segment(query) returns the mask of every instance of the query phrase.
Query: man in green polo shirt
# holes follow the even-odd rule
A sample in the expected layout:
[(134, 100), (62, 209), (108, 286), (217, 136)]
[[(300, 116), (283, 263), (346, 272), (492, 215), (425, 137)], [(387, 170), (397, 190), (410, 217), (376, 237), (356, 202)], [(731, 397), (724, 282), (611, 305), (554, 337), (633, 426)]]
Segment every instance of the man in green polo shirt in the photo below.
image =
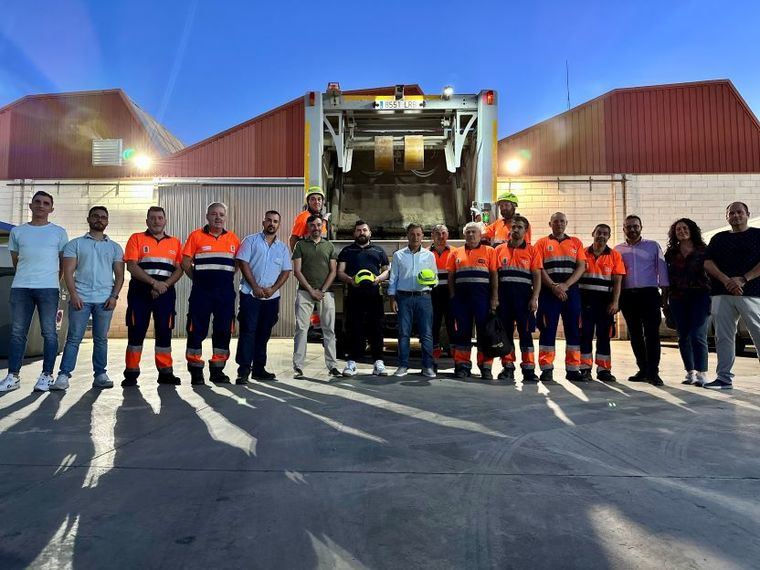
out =
[(307, 218), (308, 237), (296, 243), (292, 257), (294, 274), (299, 284), (295, 302), (296, 328), (293, 358), (294, 378), (302, 378), (307, 348), (307, 337), (312, 314), (316, 306), (320, 318), (326, 366), (331, 376), (336, 377), (341, 375), (336, 362), (335, 317), (334, 295), (329, 290), (337, 274), (337, 255), (333, 244), (322, 237), (323, 217), (319, 214), (312, 214)]

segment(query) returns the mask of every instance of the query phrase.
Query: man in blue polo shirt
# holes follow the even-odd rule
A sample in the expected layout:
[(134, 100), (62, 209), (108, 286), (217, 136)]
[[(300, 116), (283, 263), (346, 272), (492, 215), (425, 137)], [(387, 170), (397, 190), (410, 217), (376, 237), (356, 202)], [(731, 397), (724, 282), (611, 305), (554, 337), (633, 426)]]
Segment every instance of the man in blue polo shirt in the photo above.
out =
[(60, 371), (54, 383), (50, 386), (50, 390), (66, 390), (69, 386), (69, 380), (75, 367), (80, 345), (90, 318), (92, 323), (94, 388), (112, 388), (113, 383), (107, 375), (108, 335), (111, 321), (124, 280), (124, 270), (123, 251), (120, 245), (109, 238), (104, 232), (109, 220), (108, 210), (103, 206), (94, 206), (89, 210), (88, 219), (89, 230), (85, 235), (69, 241), (63, 252), (63, 263), (64, 277), (70, 297), (69, 324), (66, 342), (60, 364)]
[(34, 312), (38, 312), (43, 340), (43, 358), (42, 371), (34, 387), (34, 391), (47, 391), (54, 380), (52, 375), (58, 350), (58, 338), (56, 328), (56, 319), (59, 301), (60, 261), (64, 247), (69, 240), (63, 228), (50, 222), (48, 218), (54, 209), (52, 195), (40, 190), (33, 195), (29, 208), (32, 213), (31, 221), (10, 230), (9, 249), (16, 272), (11, 286), (10, 299), (11, 332), (9, 348), (8, 374), (0, 383), (0, 392), (6, 392), (20, 388), (19, 376), (26, 347), (28, 333)]
[(287, 280), (292, 270), (290, 252), (287, 244), (277, 238), (277, 232), (280, 226), (281, 216), (277, 211), (271, 210), (266, 212), (262, 225), (264, 231), (244, 237), (236, 256), (243, 277), (240, 289), (240, 301), (238, 318), (240, 325), (236, 359), (238, 370), (236, 384), (244, 385), (249, 383), (248, 379), (249, 375), (259, 381), (276, 381), (276, 374), (266, 371), (267, 347), (272, 329), (278, 320), (279, 314), (280, 289)]

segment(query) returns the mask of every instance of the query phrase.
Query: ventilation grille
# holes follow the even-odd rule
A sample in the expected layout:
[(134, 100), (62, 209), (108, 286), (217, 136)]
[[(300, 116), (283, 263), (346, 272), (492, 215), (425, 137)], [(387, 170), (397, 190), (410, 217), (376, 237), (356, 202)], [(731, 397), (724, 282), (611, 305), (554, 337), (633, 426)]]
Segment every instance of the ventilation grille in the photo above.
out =
[(120, 166), (123, 164), (122, 155), (122, 139), (96, 139), (92, 141), (92, 166)]

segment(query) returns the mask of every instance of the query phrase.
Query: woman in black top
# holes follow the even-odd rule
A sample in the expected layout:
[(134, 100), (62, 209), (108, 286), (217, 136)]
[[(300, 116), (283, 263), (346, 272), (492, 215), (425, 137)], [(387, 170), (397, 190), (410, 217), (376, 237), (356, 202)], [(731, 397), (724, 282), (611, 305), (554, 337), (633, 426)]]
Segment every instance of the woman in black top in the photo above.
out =
[(679, 340), (679, 347), (686, 374), (683, 384), (691, 384), (702, 386), (706, 383), (706, 376), (708, 361), (707, 328), (710, 311), (710, 282), (704, 268), (706, 245), (703, 241), (700, 228), (692, 219), (682, 218), (672, 224), (668, 233), (668, 244), (665, 256), (669, 274), (670, 286), (668, 293), (668, 303), (675, 322)]

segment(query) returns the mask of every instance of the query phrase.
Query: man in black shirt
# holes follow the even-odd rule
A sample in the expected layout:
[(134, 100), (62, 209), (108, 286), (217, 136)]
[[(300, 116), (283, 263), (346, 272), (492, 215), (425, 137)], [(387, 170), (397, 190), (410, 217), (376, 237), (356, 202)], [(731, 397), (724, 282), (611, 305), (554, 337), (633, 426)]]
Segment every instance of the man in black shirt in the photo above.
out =
[(338, 279), (348, 285), (344, 309), (349, 351), (346, 366), (343, 371), (344, 376), (350, 377), (356, 375), (356, 360), (364, 354), (366, 343), (368, 339), (374, 363), (373, 375), (386, 375), (386, 370), (382, 359), (383, 347), (383, 326), (384, 308), (380, 284), (388, 279), (388, 257), (384, 250), (370, 243), (371, 231), (367, 223), (359, 219), (355, 224), (354, 236), (355, 242), (341, 250), (338, 257)]
[(756, 347), (760, 347), (760, 229), (748, 227), (749, 209), (745, 203), (733, 202), (726, 209), (726, 218), (732, 230), (718, 233), (711, 239), (707, 249), (705, 268), (712, 279), (712, 312), (715, 328), (717, 360), (717, 379), (703, 386), (710, 389), (731, 389), (733, 376), (732, 369), (735, 359), (735, 338), (739, 316), (745, 322)]

